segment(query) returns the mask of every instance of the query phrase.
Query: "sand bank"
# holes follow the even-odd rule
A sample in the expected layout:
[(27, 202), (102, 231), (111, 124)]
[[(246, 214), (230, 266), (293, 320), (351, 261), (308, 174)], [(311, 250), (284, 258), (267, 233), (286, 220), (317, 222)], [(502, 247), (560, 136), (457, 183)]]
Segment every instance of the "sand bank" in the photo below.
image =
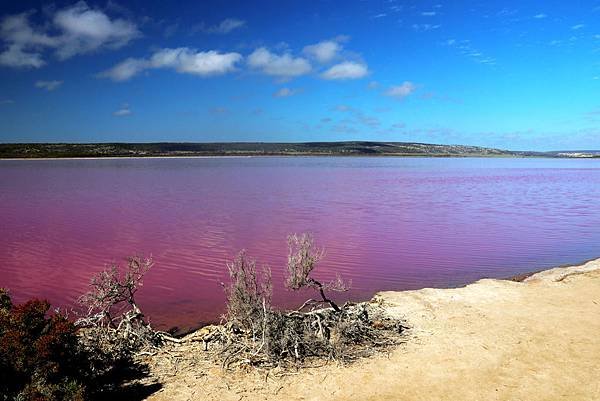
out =
[(272, 372), (267, 376), (264, 371), (224, 373), (215, 365), (203, 360), (201, 354), (187, 353), (171, 355), (168, 362), (155, 356), (151, 361), (154, 370), (164, 372), (154, 379), (163, 383), (163, 388), (148, 398), (155, 401), (174, 400), (413, 400), (600, 400), (600, 259), (578, 266), (552, 269), (538, 273), (521, 282), (485, 279), (459, 289), (428, 289), (400, 292), (383, 292), (376, 295), (373, 302), (382, 302), (390, 312), (405, 319), (412, 327), (405, 342), (386, 355), (380, 355), (345, 366), (334, 364), (292, 372)]

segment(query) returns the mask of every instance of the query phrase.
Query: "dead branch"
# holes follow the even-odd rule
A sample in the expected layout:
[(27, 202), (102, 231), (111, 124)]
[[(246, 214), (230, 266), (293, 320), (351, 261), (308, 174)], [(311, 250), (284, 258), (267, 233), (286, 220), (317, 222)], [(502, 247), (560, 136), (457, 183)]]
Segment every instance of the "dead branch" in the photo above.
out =
[[(324, 256), (324, 250), (316, 247), (312, 235), (305, 233), (300, 235), (294, 234), (288, 236), (288, 255), (286, 287), (292, 290), (297, 290), (301, 288), (312, 288), (318, 291), (323, 303), (328, 303), (337, 313), (341, 312), (339, 306), (330, 298), (326, 295), (325, 290), (338, 291), (346, 291), (350, 288), (349, 284), (344, 282), (338, 274), (336, 280), (325, 285), (311, 276), (311, 275), (317, 264)], [(303, 305), (299, 310), (301, 310), (307, 305)]]

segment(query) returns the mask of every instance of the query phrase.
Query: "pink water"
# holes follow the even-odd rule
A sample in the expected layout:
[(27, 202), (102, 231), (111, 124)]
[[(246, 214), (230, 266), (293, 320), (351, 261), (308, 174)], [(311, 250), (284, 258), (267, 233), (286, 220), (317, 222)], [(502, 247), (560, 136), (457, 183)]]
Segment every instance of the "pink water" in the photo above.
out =
[[(288, 233), (311, 231), (328, 254), (316, 274), (325, 281), (338, 272), (353, 282), (353, 288), (344, 298), (366, 299), (379, 290), (396, 290), (463, 285), (483, 277), (505, 277), (529, 271), (600, 257), (600, 160), (377, 158), (198, 158), (190, 159), (70, 160), (0, 161), (0, 286), (9, 288), (17, 302), (32, 297), (45, 297), (57, 306), (69, 306), (84, 291), (92, 274), (111, 261), (121, 261), (132, 253), (153, 254), (156, 264), (147, 277), (139, 301), (154, 323), (163, 328), (174, 326), (187, 327), (218, 318), (223, 311), (224, 299), (221, 283), (225, 278), (225, 262), (243, 247), (261, 263), (270, 264), (276, 283), (282, 280)], [(304, 300), (283, 290), (275, 290), (275, 302), (289, 307)]]

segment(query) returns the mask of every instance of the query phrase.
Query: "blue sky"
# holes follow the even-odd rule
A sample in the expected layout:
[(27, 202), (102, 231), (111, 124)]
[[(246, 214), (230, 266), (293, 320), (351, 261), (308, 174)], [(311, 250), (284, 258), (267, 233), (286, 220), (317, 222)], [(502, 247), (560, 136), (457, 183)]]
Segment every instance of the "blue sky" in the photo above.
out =
[(104, 2), (55, 2), (17, 1), (0, 4), (0, 142), (294, 141), (377, 140), (479, 145), (513, 149), (600, 149), (600, 1), (403, 1), (399, 0), (343, 1), (179, 1), (112, 1)]

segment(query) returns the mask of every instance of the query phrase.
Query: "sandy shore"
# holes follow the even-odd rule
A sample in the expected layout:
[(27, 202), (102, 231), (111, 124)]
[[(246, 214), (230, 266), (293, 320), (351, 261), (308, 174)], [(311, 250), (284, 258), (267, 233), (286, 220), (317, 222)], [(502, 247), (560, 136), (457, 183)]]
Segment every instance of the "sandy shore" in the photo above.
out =
[(152, 368), (170, 372), (158, 378), (164, 387), (147, 398), (155, 401), (184, 400), (432, 400), (600, 400), (600, 258), (580, 266), (552, 269), (538, 273), (521, 282), (485, 279), (459, 289), (429, 289), (401, 292), (384, 292), (376, 295), (373, 302), (382, 302), (390, 312), (405, 319), (412, 327), (406, 341), (386, 355), (380, 355), (345, 366), (333, 364), (292, 372), (272, 372), (267, 376), (264, 371), (224, 373), (216, 366), (189, 352), (171, 355), (168, 362), (155, 357), (151, 362)]

